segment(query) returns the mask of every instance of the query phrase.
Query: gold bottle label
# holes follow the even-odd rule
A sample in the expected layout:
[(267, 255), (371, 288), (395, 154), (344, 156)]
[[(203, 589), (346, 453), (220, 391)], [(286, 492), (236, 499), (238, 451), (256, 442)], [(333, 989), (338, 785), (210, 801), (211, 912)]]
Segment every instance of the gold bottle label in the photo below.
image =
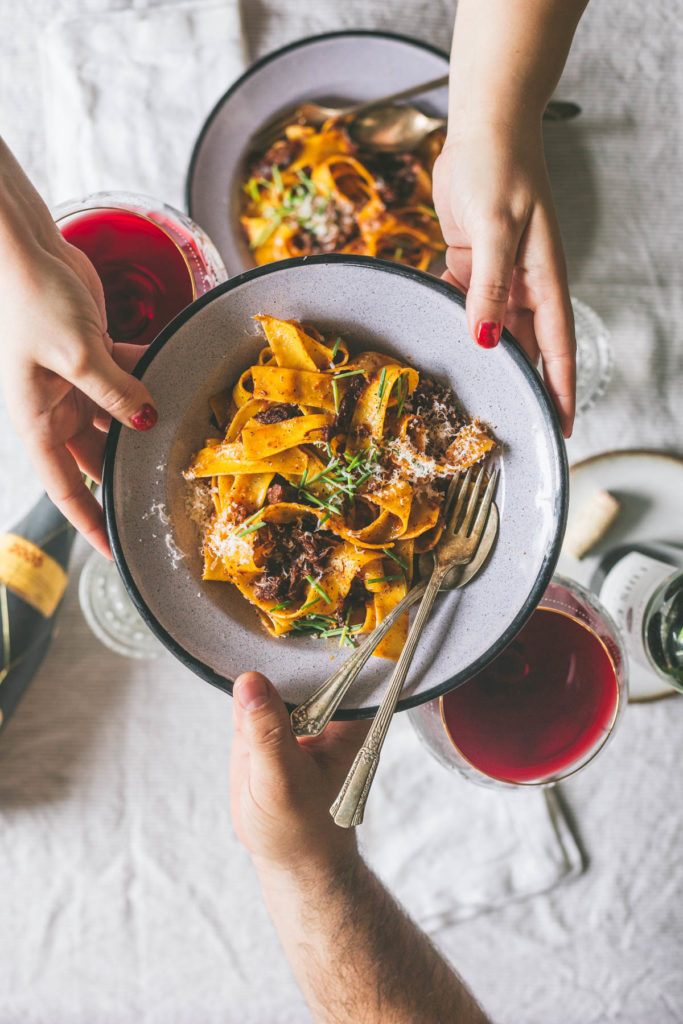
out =
[(65, 590), (68, 578), (66, 572), (52, 557), (28, 540), (12, 533), (0, 536), (0, 583), (5, 585), (47, 618), (53, 615)]

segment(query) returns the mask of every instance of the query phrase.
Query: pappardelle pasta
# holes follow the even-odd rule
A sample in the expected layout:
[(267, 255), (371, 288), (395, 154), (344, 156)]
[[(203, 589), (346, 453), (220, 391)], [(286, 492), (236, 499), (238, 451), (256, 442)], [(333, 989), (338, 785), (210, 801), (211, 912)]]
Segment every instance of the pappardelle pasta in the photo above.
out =
[(329, 122), (319, 130), (297, 123), (288, 126), (283, 137), (251, 165), (249, 179), (244, 184), (244, 207), (241, 221), (258, 265), (290, 257), (319, 253), (342, 252), (384, 257), (425, 270), (446, 248), (432, 202), (432, 166), (445, 141), (442, 132), (432, 133), (415, 153), (383, 153), (358, 150), (341, 123)]
[[(272, 636), (309, 634), (353, 645), (358, 634), (371, 631), (407, 592), (411, 584), (414, 557), (436, 545), (443, 528), (441, 513), (446, 488), (454, 473), (476, 463), (496, 445), (486, 426), (463, 415), (451, 390), (382, 352), (362, 351), (352, 356), (343, 338), (325, 338), (312, 326), (256, 315), (268, 343), (230, 391), (213, 397), (210, 404), (221, 434), (194, 455), (184, 475), (204, 496), (203, 537), (204, 580), (232, 582), (257, 610)], [(396, 660), (406, 639), (408, 613), (386, 635), (375, 654)]]

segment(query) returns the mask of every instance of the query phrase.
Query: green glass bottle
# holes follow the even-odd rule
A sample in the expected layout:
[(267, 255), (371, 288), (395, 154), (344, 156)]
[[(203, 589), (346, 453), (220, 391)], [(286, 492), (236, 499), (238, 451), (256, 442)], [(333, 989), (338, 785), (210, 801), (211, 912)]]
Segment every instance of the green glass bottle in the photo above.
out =
[(598, 591), (601, 602), (612, 615), (623, 633), (629, 657), (641, 665), (653, 671), (672, 686), (683, 691), (683, 551), (668, 545), (649, 546), (637, 544), (615, 548), (603, 560), (594, 579), (594, 588)]

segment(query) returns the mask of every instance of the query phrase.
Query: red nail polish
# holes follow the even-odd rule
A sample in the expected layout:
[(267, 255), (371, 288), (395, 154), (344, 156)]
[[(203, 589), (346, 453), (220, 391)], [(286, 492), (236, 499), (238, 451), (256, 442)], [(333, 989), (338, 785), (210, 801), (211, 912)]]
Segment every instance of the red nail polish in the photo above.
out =
[(154, 427), (157, 421), (158, 415), (156, 409), (149, 404), (145, 404), (136, 414), (132, 416), (130, 421), (133, 427), (139, 431), (146, 431)]
[(482, 321), (479, 323), (476, 341), (482, 347), (489, 349), (494, 348), (498, 343), (501, 332), (501, 327), (499, 323), (492, 321)]

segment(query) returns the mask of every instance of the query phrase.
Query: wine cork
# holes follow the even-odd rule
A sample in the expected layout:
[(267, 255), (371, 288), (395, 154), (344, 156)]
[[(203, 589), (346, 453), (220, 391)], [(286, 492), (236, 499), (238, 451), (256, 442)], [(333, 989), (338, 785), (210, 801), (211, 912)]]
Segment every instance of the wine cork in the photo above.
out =
[(577, 559), (581, 559), (602, 539), (618, 517), (620, 509), (620, 505), (617, 499), (610, 493), (600, 489), (594, 493), (588, 503), (582, 507), (572, 519), (567, 529), (563, 546), (565, 552)]

